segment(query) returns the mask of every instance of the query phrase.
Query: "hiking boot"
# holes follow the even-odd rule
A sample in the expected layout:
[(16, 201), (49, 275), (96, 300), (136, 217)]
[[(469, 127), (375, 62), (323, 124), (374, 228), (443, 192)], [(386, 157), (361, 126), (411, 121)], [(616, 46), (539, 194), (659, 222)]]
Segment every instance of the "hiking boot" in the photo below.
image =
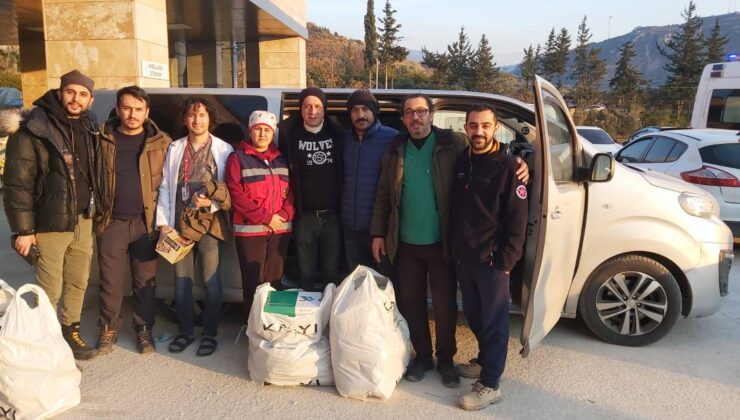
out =
[(442, 383), (444, 387), (450, 388), (454, 388), (460, 386), (460, 377), (455, 369), (454, 362), (438, 362), (437, 367), (437, 371), (441, 374), (442, 378)]
[(137, 349), (140, 354), (148, 354), (156, 352), (155, 343), (152, 334), (151, 328), (144, 326), (137, 326)]
[(113, 350), (113, 346), (117, 341), (117, 330), (111, 329), (109, 325), (105, 325), (100, 328), (98, 342), (96, 346), (100, 354), (110, 354)]
[(465, 378), (479, 378), (482, 370), (482, 365), (478, 364), (478, 360), (475, 358), (466, 363), (458, 364), (456, 368), (459, 375)]
[(434, 362), (430, 359), (421, 359), (417, 357), (410, 363), (404, 375), (404, 379), (411, 382), (418, 382), (422, 380), (425, 376), (425, 372), (434, 369)]
[(486, 386), (479, 381), (477, 381), (473, 384), (471, 392), (461, 395), (458, 400), (458, 406), (463, 409), (468, 410), (480, 410), (492, 404), (499, 403), (502, 399), (502, 395), (499, 387), (493, 388)]
[(80, 327), (80, 323), (78, 322), (70, 325), (62, 325), (62, 333), (65, 340), (72, 350), (75, 359), (80, 360), (88, 360), (93, 358), (98, 355), (98, 350), (92, 347), (88, 346), (81, 336), (79, 331)]

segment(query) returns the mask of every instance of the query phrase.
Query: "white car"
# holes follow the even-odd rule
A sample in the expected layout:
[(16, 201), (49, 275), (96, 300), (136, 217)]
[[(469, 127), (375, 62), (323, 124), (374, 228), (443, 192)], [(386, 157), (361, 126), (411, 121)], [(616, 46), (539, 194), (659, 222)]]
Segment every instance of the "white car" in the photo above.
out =
[(662, 172), (696, 185), (710, 193), (719, 203), (720, 217), (730, 228), (736, 243), (740, 243), (740, 133), (736, 130), (712, 129), (684, 129), (650, 133), (642, 136), (623, 148), (616, 156), (617, 161), (627, 165)]
[(621, 145), (617, 144), (606, 131), (598, 127), (592, 126), (577, 126), (576, 129), (578, 134), (593, 145), (594, 145), (595, 149), (602, 153), (616, 154), (621, 149)]

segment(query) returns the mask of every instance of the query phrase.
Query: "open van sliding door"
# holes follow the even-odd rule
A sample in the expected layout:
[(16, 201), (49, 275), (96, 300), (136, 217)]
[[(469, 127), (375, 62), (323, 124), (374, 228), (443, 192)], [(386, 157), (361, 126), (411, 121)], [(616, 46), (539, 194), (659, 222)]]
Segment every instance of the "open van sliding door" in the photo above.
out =
[(527, 252), (525, 256), (525, 282), (529, 280), (524, 322), (521, 335), (522, 354), (525, 358), (554, 326), (560, 317), (570, 288), (578, 257), (585, 207), (585, 186), (576, 182), (576, 169), (581, 162), (581, 152), (575, 128), (566, 105), (556, 88), (540, 77), (536, 77), (534, 85), (538, 160), (533, 181), (531, 198), (537, 203), (530, 203), (530, 209), (538, 209), (537, 213), (530, 210)]

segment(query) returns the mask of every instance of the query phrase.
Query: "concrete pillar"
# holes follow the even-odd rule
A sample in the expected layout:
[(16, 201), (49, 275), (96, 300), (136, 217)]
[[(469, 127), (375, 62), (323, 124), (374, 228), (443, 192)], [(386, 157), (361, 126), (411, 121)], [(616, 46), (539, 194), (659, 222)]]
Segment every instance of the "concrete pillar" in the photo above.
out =
[(49, 88), (47, 84), (47, 75), (45, 59), (45, 44), (43, 39), (37, 40), (25, 40), (19, 38), (21, 80), (22, 86), (24, 107), (30, 107), (34, 101), (44, 94)]
[(260, 40), (259, 44), (260, 88), (306, 88), (306, 42), (301, 36), (266, 40)]
[(96, 88), (119, 88), (126, 85), (137, 84), (142, 87), (170, 87), (167, 28), (166, 0), (113, 0), (103, 1), (63, 0), (43, 0), (43, 4), (47, 82), (49, 89), (58, 87), (61, 75), (75, 68), (95, 79)]

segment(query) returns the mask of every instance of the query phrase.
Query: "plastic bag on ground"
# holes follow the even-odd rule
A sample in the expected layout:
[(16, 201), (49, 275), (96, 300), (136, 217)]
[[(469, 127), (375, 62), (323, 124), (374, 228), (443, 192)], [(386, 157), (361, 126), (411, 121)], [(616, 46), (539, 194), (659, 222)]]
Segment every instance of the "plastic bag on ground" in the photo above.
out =
[[(51, 417), (80, 404), (80, 385), (81, 375), (75, 363), (72, 351), (63, 338), (60, 325), (57, 319), (56, 313), (44, 291), (36, 285), (28, 284), (19, 288), (7, 308), (4, 316), (0, 318), (0, 409), (6, 412), (5, 417), (21, 419), (38, 419)], [(23, 297), (27, 294), (36, 296), (37, 305), (32, 309)]]
[(257, 287), (252, 305), (246, 334), (249, 338), (248, 365), (251, 379), (256, 382), (282, 386), (301, 385), (313, 385), (322, 386), (334, 384), (328, 335), (326, 333), (335, 287), (332, 283), (326, 287), (323, 293), (293, 290), (277, 292), (268, 282)]
[(387, 400), (392, 394), (396, 385), (402, 377), (411, 356), (411, 347), (408, 325), (397, 308), (393, 286), (389, 279), (364, 266), (358, 266), (337, 288), (332, 306), (330, 322), (330, 340), (332, 351), (332, 363), (336, 387), (340, 395), (365, 400), (372, 397)]

